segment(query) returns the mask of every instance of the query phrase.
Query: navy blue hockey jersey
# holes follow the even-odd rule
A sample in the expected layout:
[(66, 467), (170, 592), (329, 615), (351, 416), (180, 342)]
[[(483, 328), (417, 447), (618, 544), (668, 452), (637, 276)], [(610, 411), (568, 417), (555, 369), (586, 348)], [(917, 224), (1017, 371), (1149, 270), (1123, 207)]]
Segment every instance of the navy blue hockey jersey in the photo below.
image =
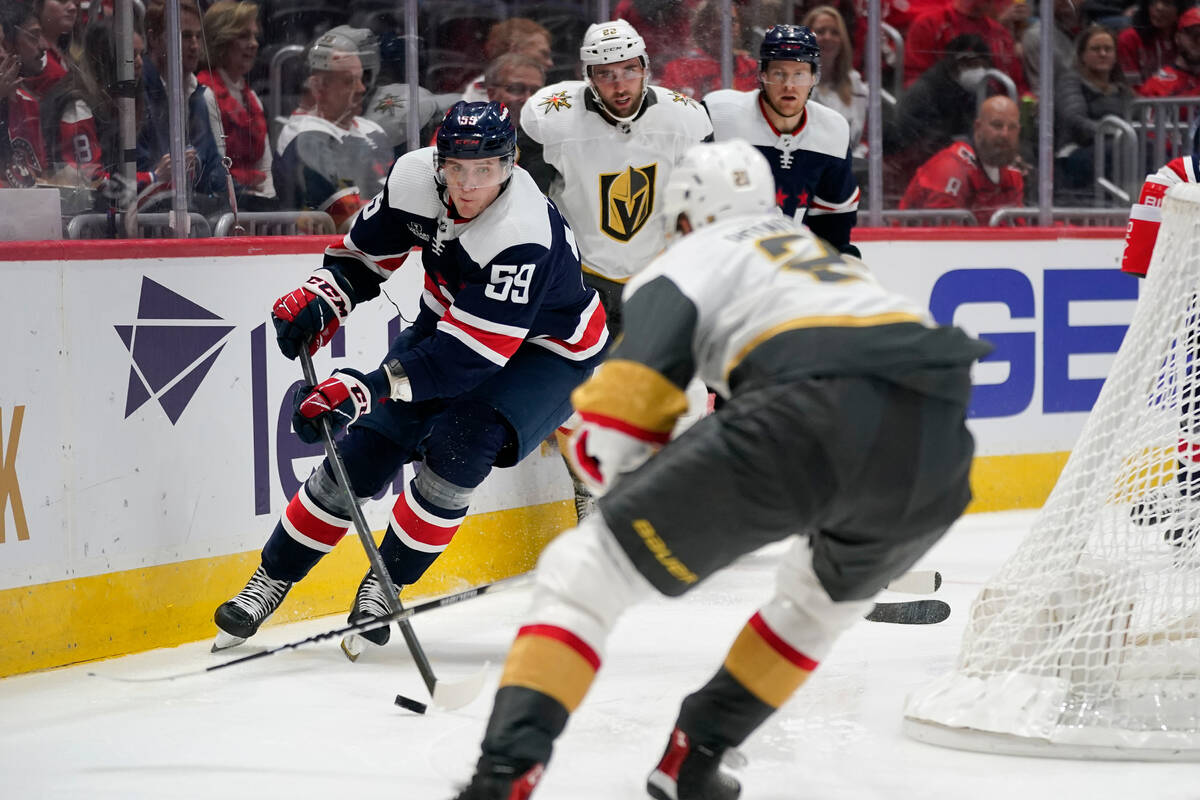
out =
[(434, 147), (411, 151), (396, 160), (384, 190), (361, 211), (340, 245), (327, 248), (324, 265), (351, 286), (354, 303), (376, 296), (383, 281), (417, 250), (426, 275), (414, 334), (407, 332), (405, 338), (417, 344), (394, 352), (410, 381), (414, 402), (435, 397), (452, 397), (472, 388), (503, 367), (521, 346), (536, 346), (589, 366), (600, 362), (608, 341), (605, 314), (595, 291), (583, 284), (578, 252), (570, 227), (523, 169), (515, 167), (507, 186), (487, 209), (468, 221), (450, 217), (434, 177)]
[(807, 103), (799, 130), (785, 134), (776, 130), (766, 116), (759, 98), (760, 91), (717, 90), (706, 95), (703, 101), (712, 119), (715, 141), (744, 138), (768, 159), (775, 179), (777, 203), (786, 215), (802, 220), (814, 233), (843, 251), (849, 246), (851, 230), (856, 223), (860, 191), (852, 170), (848, 122), (835, 111), (817, 103)]

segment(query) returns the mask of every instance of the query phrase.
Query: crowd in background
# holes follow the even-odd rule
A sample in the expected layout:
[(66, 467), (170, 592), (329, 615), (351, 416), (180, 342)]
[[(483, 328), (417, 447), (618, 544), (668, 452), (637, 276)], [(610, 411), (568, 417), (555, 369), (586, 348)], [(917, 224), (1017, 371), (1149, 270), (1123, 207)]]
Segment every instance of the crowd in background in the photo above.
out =
[[(180, 0), (189, 207), (211, 217), (231, 210), (323, 212), (340, 228), (377, 192), (393, 158), (407, 149), (408, 116), (415, 113), (426, 143), (446, 109), (458, 98), (502, 100), (518, 119), (521, 105), (543, 84), (578, 77), (578, 44), (594, 13), (586, 0), (549, 2), (427, 2), (421, 3), (420, 102), (411, 110), (406, 76), (402, 2), (379, 0), (340, 4), (286, 0)], [(1035, 5), (1019, 0), (883, 0), (884, 22), (900, 36), (884, 39), (883, 186), (885, 208), (929, 208), (910, 190), (919, 171), (948, 146), (977, 139), (987, 95), (1011, 93), (1015, 118), (997, 151), (1007, 163), (978, 166), (997, 183), (995, 169), (1013, 170), (1023, 177), (1018, 205), (1036, 203), (1036, 114), (1041, 36), (1050, 30), (1055, 60), (1054, 175), (1056, 204), (1078, 206), (1094, 202), (1096, 129), (1106, 114), (1128, 119), (1135, 98), (1200, 96), (1200, 10), (1185, 0), (1139, 0), (1131, 7), (1112, 0), (1056, 0), (1052, 21), (1037, 20)], [(167, 210), (173, 195), (166, 78), (167, 40), (163, 0), (134, 0), (134, 85), (123, 89), (134, 98), (137, 163), (129, 169), (119, 123), (118, 43), (110, 0), (4, 0), (0, 14), (0, 187), (59, 187), (65, 213)], [(821, 48), (821, 78), (811, 98), (847, 118), (857, 172), (866, 177), (868, 87), (862, 76), (867, 30), (864, 0), (734, 0), (732, 88), (752, 91), (759, 82), (758, 42), (767, 26), (793, 20), (813, 29)], [(612, 13), (631, 22), (647, 41), (652, 82), (698, 98), (722, 86), (720, 0), (619, 0)]]

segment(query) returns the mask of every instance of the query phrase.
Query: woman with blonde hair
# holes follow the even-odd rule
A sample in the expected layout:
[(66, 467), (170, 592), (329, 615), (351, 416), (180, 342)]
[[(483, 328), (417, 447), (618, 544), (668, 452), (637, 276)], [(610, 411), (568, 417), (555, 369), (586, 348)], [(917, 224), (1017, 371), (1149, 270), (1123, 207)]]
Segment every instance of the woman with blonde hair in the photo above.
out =
[(828, 5), (821, 5), (811, 9), (805, 16), (802, 24), (810, 28), (816, 36), (820, 49), (820, 81), (813, 89), (811, 99), (839, 112), (849, 123), (852, 155), (861, 157), (866, 153), (862, 140), (867, 111), (868, 89), (859, 72), (853, 68), (853, 47), (844, 18), (838, 10)]
[(258, 7), (256, 3), (221, 0), (211, 6), (204, 15), (203, 28), (208, 54), (206, 65), (197, 75), (198, 82), (212, 90), (204, 94), (220, 154), (231, 161), (229, 172), (233, 180), (239, 211), (275, 210), (277, 200), (272, 178), (272, 160), (266, 115), (261, 102), (246, 78), (256, 62), (259, 46)]

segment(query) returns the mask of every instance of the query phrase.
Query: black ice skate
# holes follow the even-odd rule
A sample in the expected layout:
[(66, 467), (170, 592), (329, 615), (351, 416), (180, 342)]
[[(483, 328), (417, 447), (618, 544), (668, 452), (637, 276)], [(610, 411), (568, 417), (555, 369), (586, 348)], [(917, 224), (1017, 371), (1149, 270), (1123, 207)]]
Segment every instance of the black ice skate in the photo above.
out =
[(693, 743), (686, 733), (677, 728), (673, 732), (661, 760), (647, 780), (647, 790), (650, 796), (658, 800), (735, 800), (740, 796), (741, 785), (736, 779), (720, 770), (723, 753)]
[(530, 766), (499, 763), (483, 755), (477, 765), (476, 771), (469, 784), (456, 796), (455, 800), (527, 800), (531, 795), (543, 772), (543, 764), (534, 764)]
[(288, 581), (271, 579), (260, 565), (245, 586), (235, 597), (219, 606), (214, 615), (214, 620), (219, 630), (212, 648), (214, 652), (241, 644), (256, 633), (259, 627), (276, 611), (294, 583)]
[[(372, 571), (368, 570), (358, 588), (348, 621), (353, 624), (390, 615), (391, 609), (382, 587)], [(341, 643), (342, 650), (351, 661), (356, 661), (365, 649), (364, 641), (379, 646), (386, 645), (390, 639), (391, 625), (385, 625), (378, 628), (346, 636)], [(395, 585), (395, 591), (398, 597), (402, 587)]]

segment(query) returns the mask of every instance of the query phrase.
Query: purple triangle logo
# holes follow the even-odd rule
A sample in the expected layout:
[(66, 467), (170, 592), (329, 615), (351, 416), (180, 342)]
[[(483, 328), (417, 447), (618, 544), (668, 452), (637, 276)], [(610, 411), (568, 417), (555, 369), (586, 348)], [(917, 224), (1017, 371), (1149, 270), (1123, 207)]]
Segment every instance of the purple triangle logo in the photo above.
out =
[(154, 281), (143, 277), (136, 321), (131, 324), (115, 325), (115, 330), (131, 356), (125, 412), (126, 419), (149, 400), (156, 400), (173, 425), (177, 422), (224, 347), (226, 339), (235, 326), (223, 323), (221, 317)]

